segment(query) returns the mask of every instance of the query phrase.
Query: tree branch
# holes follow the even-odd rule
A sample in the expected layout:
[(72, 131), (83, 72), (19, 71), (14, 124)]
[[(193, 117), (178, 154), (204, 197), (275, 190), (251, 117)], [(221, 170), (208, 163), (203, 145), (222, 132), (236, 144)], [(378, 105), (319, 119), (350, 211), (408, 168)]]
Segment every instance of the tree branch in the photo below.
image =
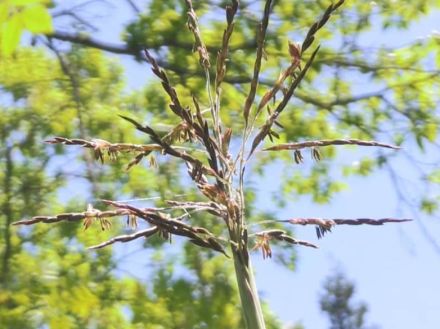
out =
[(140, 56), (141, 48), (131, 48), (124, 44), (113, 44), (98, 40), (87, 35), (78, 33), (74, 33), (59, 31), (55, 31), (53, 33), (46, 35), (50, 38), (69, 42), (103, 50), (109, 52), (119, 54), (123, 54), (136, 56)]
[[(116, 44), (107, 42), (91, 37), (87, 34), (75, 33), (64, 31), (56, 30), (46, 36), (50, 38), (82, 45), (106, 51), (111, 53), (135, 56), (141, 59), (141, 51), (144, 49), (156, 50), (162, 47), (179, 48), (191, 51), (193, 47), (193, 44), (189, 42), (183, 42), (175, 39), (163, 40), (159, 43), (147, 42), (137, 47), (130, 47), (125, 43)], [(252, 40), (230, 47), (230, 51), (239, 50), (254, 49), (256, 46), (256, 41)], [(218, 51), (221, 49), (218, 45), (206, 46), (214, 52)]]

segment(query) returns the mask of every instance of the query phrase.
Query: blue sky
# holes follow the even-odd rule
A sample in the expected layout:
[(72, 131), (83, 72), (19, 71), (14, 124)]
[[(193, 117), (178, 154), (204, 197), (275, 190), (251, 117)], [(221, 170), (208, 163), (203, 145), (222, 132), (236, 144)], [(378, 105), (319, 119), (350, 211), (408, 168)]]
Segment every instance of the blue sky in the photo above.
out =
[[(319, 310), (318, 298), (325, 278), (339, 267), (356, 285), (358, 299), (367, 302), (370, 310), (367, 316), (371, 324), (378, 324), (381, 328), (394, 329), (418, 328), (431, 329), (439, 328), (440, 293), (440, 254), (436, 253), (416, 222), (399, 225), (390, 224), (382, 227), (338, 227), (319, 242), (320, 250), (298, 248), (298, 260), (296, 272), (289, 271), (277, 265), (272, 260), (262, 260), (261, 255), (255, 252), (253, 259), (256, 270), (257, 286), (273, 312), (285, 322), (290, 324), (301, 322), (307, 329), (328, 328), (327, 321)], [(279, 213), (280, 219), (295, 217), (355, 218), (362, 217), (380, 218), (385, 217), (414, 217), (412, 213), (400, 206), (387, 172), (377, 171), (367, 178), (350, 178), (345, 180), (351, 188), (332, 199), (331, 204), (322, 206), (311, 203), (308, 198), (302, 198)], [(381, 42), (391, 45), (401, 45), (421, 37), (425, 37), (439, 28), (440, 12), (434, 12), (427, 18), (413, 24), (408, 32), (391, 31), (380, 35)], [(116, 6), (107, 9), (100, 21), (105, 28), (97, 36), (116, 43), (119, 39), (120, 27), (133, 15), (129, 8)], [(139, 89), (150, 76), (147, 65), (137, 63), (128, 57), (121, 56), (130, 89)], [(273, 169), (270, 176), (257, 183), (260, 201), (271, 209), (267, 201), (271, 191), (277, 188), (277, 183), (285, 173)], [(351, 164), (360, 158), (361, 153), (350, 149), (340, 148), (337, 163)], [(122, 265), (129, 271), (144, 277), (147, 264), (136, 263), (133, 258), (128, 258)], [(295, 230), (298, 238), (317, 242), (313, 227), (300, 227)], [(440, 237), (440, 221), (425, 217), (420, 217), (433, 236)], [(404, 172), (406, 178), (417, 180), (418, 176), (404, 165), (403, 161), (396, 159), (395, 166)], [(364, 39), (367, 47), (377, 42), (380, 31), (374, 31)], [(133, 244), (124, 254), (137, 248)]]
[[(438, 328), (438, 313), (440, 302), (436, 293), (440, 290), (440, 269), (439, 254), (435, 253), (432, 247), (421, 233), (415, 222), (398, 225), (389, 225), (381, 227), (338, 227), (323, 239), (319, 241), (320, 249), (316, 250), (300, 248), (297, 272), (290, 272), (268, 261), (262, 261), (260, 257), (255, 258), (259, 288), (270, 303), (273, 310), (286, 322), (299, 320), (308, 328), (326, 328), (326, 322), (319, 312), (318, 299), (324, 278), (340, 267), (346, 275), (356, 283), (357, 297), (367, 302), (370, 308), (369, 319), (383, 328)], [(302, 201), (292, 205), (292, 212), (285, 211), (285, 218), (306, 216), (350, 218), (363, 217), (378, 218), (397, 215), (397, 200), (387, 175), (383, 172), (377, 172), (367, 179), (359, 178), (348, 179), (351, 189), (332, 199), (331, 205), (319, 206)], [(316, 241), (313, 229), (300, 227), (296, 230), (297, 236), (307, 240)], [(440, 224), (433, 221), (428, 227), (434, 232), (440, 232)], [(350, 160), (350, 157), (341, 156), (339, 161)], [(404, 211), (401, 216), (411, 215)], [(269, 187), (269, 178), (265, 187)]]

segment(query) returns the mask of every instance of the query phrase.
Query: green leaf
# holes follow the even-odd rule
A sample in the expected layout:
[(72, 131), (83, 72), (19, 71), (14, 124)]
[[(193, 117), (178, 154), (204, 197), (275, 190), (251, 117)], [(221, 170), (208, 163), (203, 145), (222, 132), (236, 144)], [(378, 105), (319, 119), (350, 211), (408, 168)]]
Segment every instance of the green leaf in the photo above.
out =
[(434, 142), (436, 140), (438, 127), (435, 123), (427, 123), (425, 126), (425, 134), (427, 138), (430, 142)]
[(42, 5), (34, 5), (25, 8), (20, 14), (24, 25), (24, 28), (28, 30), (33, 33), (48, 33), (53, 31), (52, 19), (46, 7)]
[(436, 169), (438, 170), (435, 170), (429, 174), (428, 179), (431, 183), (438, 184), (440, 185), (440, 169)]
[(7, 20), (9, 12), (9, 7), (7, 3), (2, 3), (4, 4), (0, 4), (0, 22), (5, 22)]
[(50, 33), (53, 29), (52, 20), (51, 16), (46, 7), (49, 2), (45, 0), (14, 0), (0, 5), (0, 22), (2, 22), (0, 26), (0, 56), (7, 56), (12, 54), (19, 44), (22, 31), (25, 29), (33, 33)]
[(5, 22), (1, 25), (0, 36), (0, 55), (5, 56), (11, 55), (17, 46), (18, 46), (20, 39), (22, 27), (20, 18), (16, 15), (9, 20)]
[(428, 214), (433, 214), (438, 208), (438, 203), (434, 200), (428, 199), (426, 198), (421, 201), (421, 205), (420, 206), (422, 210)]

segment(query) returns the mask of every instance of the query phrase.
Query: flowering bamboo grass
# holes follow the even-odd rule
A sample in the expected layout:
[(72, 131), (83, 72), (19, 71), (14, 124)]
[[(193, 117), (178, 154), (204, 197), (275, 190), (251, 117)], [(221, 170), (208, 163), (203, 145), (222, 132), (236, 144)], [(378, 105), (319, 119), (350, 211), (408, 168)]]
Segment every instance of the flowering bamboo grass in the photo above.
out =
[[(289, 54), (290, 64), (282, 72), (277, 80), (260, 98), (256, 98), (263, 58), (265, 57), (264, 45), (272, 11), (275, 1), (266, 0), (262, 20), (257, 26), (255, 59), (249, 91), (243, 102), (243, 128), (239, 151), (231, 155), (229, 145), (233, 135), (232, 128), (224, 126), (220, 119), (222, 82), (227, 80), (226, 71), (229, 52), (229, 43), (234, 30), (236, 15), (240, 7), (238, 0), (232, 0), (230, 5), (226, 6), (226, 24), (215, 67), (214, 96), (211, 90), (210, 54), (204, 43), (197, 16), (190, 0), (186, 0), (188, 11), (188, 27), (194, 37), (194, 50), (198, 53), (199, 61), (206, 78), (206, 90), (209, 102), (209, 111), (202, 111), (198, 100), (194, 96), (192, 104), (184, 105), (166, 73), (148, 50), (144, 51), (145, 60), (150, 64), (152, 72), (160, 81), (163, 89), (169, 98), (169, 108), (180, 121), (175, 127), (162, 136), (153, 128), (127, 116), (120, 116), (149, 138), (150, 144), (115, 143), (99, 139), (86, 140), (55, 137), (45, 142), (53, 144), (78, 145), (92, 150), (97, 160), (104, 162), (104, 156), (114, 159), (121, 153), (135, 154), (135, 158), (129, 162), (128, 168), (139, 164), (144, 157), (158, 154), (179, 159), (186, 165), (188, 175), (199, 191), (201, 200), (166, 200), (164, 207), (139, 208), (124, 202), (106, 200), (102, 201), (111, 209), (102, 211), (89, 205), (86, 211), (77, 213), (67, 213), (50, 216), (39, 216), (15, 222), (14, 225), (28, 225), (40, 223), (51, 224), (61, 222), (83, 221), (84, 229), (88, 229), (94, 222), (99, 222), (102, 230), (111, 230), (111, 219), (118, 216), (126, 217), (129, 225), (136, 230), (138, 221), (143, 221), (149, 227), (130, 234), (115, 237), (89, 248), (97, 250), (116, 243), (124, 243), (157, 235), (170, 241), (172, 236), (180, 236), (195, 245), (215, 251), (233, 259), (245, 323), (248, 329), (263, 329), (265, 325), (249, 255), (250, 250), (261, 249), (264, 258), (270, 258), (272, 254), (270, 242), (293, 244), (314, 248), (319, 247), (311, 242), (295, 239), (281, 229), (269, 229), (258, 232), (249, 232), (245, 217), (244, 178), (247, 163), (267, 137), (271, 140), (278, 135), (273, 126), (284, 127), (277, 121), (312, 65), (319, 50), (319, 45), (307, 56), (307, 50), (312, 46), (318, 31), (324, 26), (331, 16), (345, 1), (340, 0), (328, 7), (322, 16), (310, 28), (302, 44), (289, 42)], [(265, 221), (255, 225), (277, 224), (314, 225), (319, 239), (337, 225), (379, 225), (409, 221), (405, 219), (384, 218), (377, 220), (367, 218), (349, 219), (292, 218), (287, 220)], [(352, 145), (382, 147), (392, 149), (399, 147), (379, 142), (350, 139), (334, 139), (281, 144), (261, 149), (273, 152), (292, 150), (297, 164), (304, 160), (300, 150), (311, 147), (313, 157), (317, 160), (321, 158), (318, 148), (333, 145)], [(224, 225), (227, 236), (217, 236), (207, 228), (192, 225), (192, 213), (206, 213), (218, 218)], [(283, 91), (283, 98), (268, 113), (264, 123), (259, 129), (254, 128), (261, 111), (279, 91)], [(195, 145), (194, 149), (186, 148), (189, 143)], [(194, 150), (202, 151), (196, 157)]]

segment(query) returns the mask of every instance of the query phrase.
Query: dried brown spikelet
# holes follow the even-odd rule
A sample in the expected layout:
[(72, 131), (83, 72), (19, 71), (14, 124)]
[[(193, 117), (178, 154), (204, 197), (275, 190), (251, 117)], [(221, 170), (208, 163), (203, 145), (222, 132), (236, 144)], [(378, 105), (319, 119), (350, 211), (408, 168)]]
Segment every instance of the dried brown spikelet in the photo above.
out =
[(101, 229), (103, 231), (108, 230), (110, 229), (112, 225), (110, 221), (106, 218), (99, 218)]
[(296, 150), (294, 152), (294, 161), (298, 164), (302, 163), (304, 159), (301, 152), (302, 151)]
[(158, 169), (158, 163), (157, 165), (156, 157), (152, 154), (151, 154), (148, 159), (149, 159), (149, 166), (156, 169), (157, 167)]
[(84, 220), (83, 224), (84, 230), (87, 230), (92, 224), (95, 219), (96, 221), (97, 215), (99, 212), (96, 208), (95, 210), (92, 204), (88, 204), (87, 208), (84, 214)]
[(257, 249), (261, 249), (263, 259), (270, 258), (272, 257), (272, 252), (269, 241), (270, 240), (270, 236), (266, 234), (261, 234), (263, 235), (257, 235), (256, 242), (254, 247), (253, 250)]
[(128, 214), (127, 217), (127, 226), (133, 229), (136, 229), (138, 226), (137, 218), (136, 216), (132, 214)]
[(311, 154), (313, 159), (318, 162), (319, 161), (321, 160), (321, 155), (318, 148), (314, 147), (312, 147), (311, 150)]
[(298, 43), (294, 43), (290, 41), (288, 41), (288, 46), (290, 57), (291, 55), (292, 62), (298, 65), (301, 58), (301, 45)]

